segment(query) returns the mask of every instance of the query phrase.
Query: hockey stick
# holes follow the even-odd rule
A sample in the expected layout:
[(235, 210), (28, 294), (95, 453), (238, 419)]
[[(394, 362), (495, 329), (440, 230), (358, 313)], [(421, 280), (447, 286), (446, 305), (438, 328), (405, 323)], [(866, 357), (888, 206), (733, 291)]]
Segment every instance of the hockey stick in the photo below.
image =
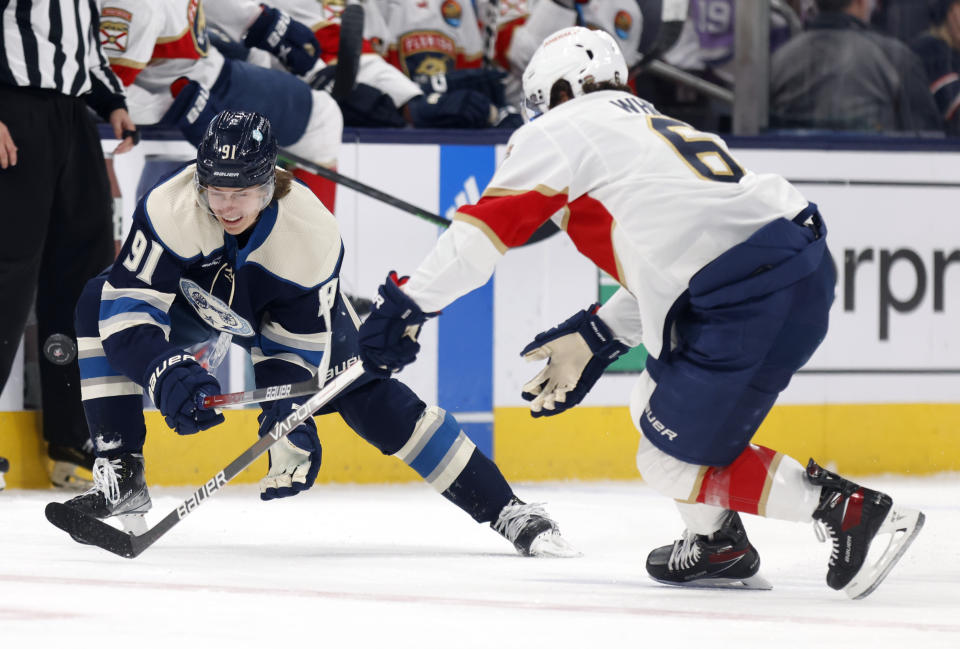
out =
[[(310, 172), (352, 189), (358, 192), (402, 210), (436, 225), (446, 228), (451, 225), (452, 221), (406, 202), (377, 189), (334, 171), (316, 164), (302, 157), (281, 149), (281, 156)], [(547, 221), (537, 229), (524, 245), (536, 243), (551, 236), (561, 229), (551, 221)]]
[[(295, 383), (282, 384), (258, 389), (206, 396), (197, 404), (206, 409), (290, 398), (314, 393), (323, 386), (329, 366), (330, 353), (333, 349), (328, 347), (315, 376), (307, 380)], [(334, 280), (326, 284), (320, 291), (321, 313), (327, 332), (326, 343), (329, 347), (331, 341), (329, 334), (332, 330), (332, 323), (330, 312), (336, 299), (338, 282)], [(200, 309), (193, 301), (200, 297), (205, 301), (219, 301), (215, 296), (209, 295), (190, 281), (185, 287), (181, 279), (181, 289), (188, 290), (194, 295), (187, 297), (200, 314)], [(234, 314), (236, 318), (241, 319), (239, 315)]]
[(331, 94), (336, 101), (343, 101), (353, 90), (356, 83), (362, 49), (364, 22), (364, 10), (361, 4), (349, 4), (341, 14), (337, 62)]
[(286, 150), (281, 150), (281, 156), (312, 173), (323, 177), (375, 199), (407, 212), (441, 227), (449, 227), (452, 221), (413, 205), (354, 179), (327, 168), (321, 166)]
[(296, 397), (314, 393), (321, 388), (319, 372), (315, 377), (301, 382), (284, 384), (251, 390), (207, 396), (202, 400), (202, 407), (206, 409), (225, 407)]
[(214, 495), (226, 484), (275, 444), (364, 374), (362, 363), (356, 362), (281, 421), (270, 431), (209, 480), (155, 525), (140, 535), (128, 534), (96, 518), (83, 513), (62, 503), (49, 503), (45, 509), (46, 518), (54, 525), (70, 534), (74, 539), (82, 543), (91, 544), (123, 557), (134, 558), (138, 556), (198, 507)]
[(482, 24), (483, 56), (484, 68), (495, 68), (494, 61), (496, 54), (496, 49), (500, 9), (498, 0), (488, 0), (480, 5), (480, 11), (483, 15), (478, 16)]

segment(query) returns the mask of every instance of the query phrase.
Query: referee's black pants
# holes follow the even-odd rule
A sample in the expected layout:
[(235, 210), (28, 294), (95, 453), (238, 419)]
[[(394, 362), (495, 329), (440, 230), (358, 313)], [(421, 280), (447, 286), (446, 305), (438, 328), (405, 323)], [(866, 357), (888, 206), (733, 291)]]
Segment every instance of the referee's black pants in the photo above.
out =
[(79, 448), (89, 437), (81, 402), (79, 372), (76, 358), (68, 365), (54, 365), (42, 355), (43, 342), (55, 332), (74, 338), (73, 311), (86, 282), (113, 260), (112, 201), (99, 135), (83, 100), (50, 91), (0, 85), (0, 120), (7, 126), (17, 148), (18, 165), (0, 171), (0, 361), (0, 390), (6, 384), (35, 293), (44, 438), (51, 444)]

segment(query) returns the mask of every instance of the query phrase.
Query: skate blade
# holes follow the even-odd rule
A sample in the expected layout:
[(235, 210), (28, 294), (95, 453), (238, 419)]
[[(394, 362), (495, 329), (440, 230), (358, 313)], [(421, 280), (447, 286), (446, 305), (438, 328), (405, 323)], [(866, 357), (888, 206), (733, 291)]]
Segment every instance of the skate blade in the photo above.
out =
[(677, 582), (662, 580), (651, 577), (654, 581), (667, 585), (685, 588), (712, 589), (743, 590), (762, 590), (764, 591), (773, 589), (772, 583), (760, 575), (757, 574), (751, 577), (734, 579), (730, 578), (715, 578), (699, 579), (688, 582)]
[(136, 513), (134, 514), (128, 514), (118, 515), (117, 518), (124, 532), (133, 535), (142, 535), (148, 530), (148, 526), (145, 517), (144, 513)]
[(528, 556), (537, 557), (568, 558), (580, 557), (584, 555), (578, 551), (565, 539), (557, 533), (544, 533), (536, 537), (531, 544)]
[(890, 539), (887, 546), (877, 560), (871, 563), (866, 562), (847, 586), (842, 589), (850, 599), (862, 599), (871, 594), (882, 582), (893, 567), (900, 559), (923, 527), (926, 517), (921, 511), (892, 507), (878, 531), (877, 536), (889, 533)]

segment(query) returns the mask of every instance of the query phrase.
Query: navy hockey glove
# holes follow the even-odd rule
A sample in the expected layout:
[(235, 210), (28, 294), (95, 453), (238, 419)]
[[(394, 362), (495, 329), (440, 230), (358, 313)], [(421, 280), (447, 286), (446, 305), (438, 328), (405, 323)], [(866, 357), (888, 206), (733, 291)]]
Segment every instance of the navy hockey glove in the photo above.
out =
[(414, 301), (399, 288), (407, 281), (408, 277), (398, 278), (396, 271), (391, 271), (384, 284), (379, 287), (373, 310), (361, 326), (359, 332), (360, 355), (366, 371), (379, 376), (388, 377), (391, 373), (399, 371), (415, 360), (420, 348), (417, 338), (421, 327), (429, 317), (434, 317), (438, 313), (424, 313)]
[[(260, 482), (260, 498), (265, 501), (285, 497), (293, 496), (312, 487), (321, 465), (322, 449), (317, 433), (316, 421), (311, 417), (270, 448), (269, 453), (269, 472)], [(261, 437), (270, 432), (277, 423), (292, 413), (300, 404), (301, 399), (287, 399), (267, 404), (258, 418), (260, 424), (259, 433)]]
[(425, 94), (435, 93), (448, 93), (463, 90), (469, 90), (478, 92), (486, 97), (497, 107), (506, 105), (505, 88), (502, 81), (508, 76), (506, 72), (498, 70), (478, 69), (460, 69), (428, 76), (418, 75), (415, 79), (421, 86)]
[(209, 22), (206, 25), (207, 34), (212, 45), (223, 54), (225, 58), (246, 61), (249, 55), (250, 50), (217, 26)]
[(426, 96), (416, 96), (406, 104), (413, 124), (417, 128), (484, 128), (491, 125), (497, 114), (497, 109), (486, 96), (479, 92), (471, 90), (456, 90), (444, 93), (433, 93)]
[(260, 15), (249, 28), (243, 41), (244, 46), (261, 48), (274, 55), (289, 70), (297, 75), (304, 75), (312, 69), (321, 50), (318, 40), (310, 28), (290, 17), (287, 13), (261, 4), (262, 11)]
[(181, 435), (193, 434), (212, 427), (225, 421), (224, 416), (216, 410), (210, 410), (202, 408), (203, 397), (221, 394), (221, 388), (216, 378), (204, 370), (190, 354), (184, 353), (173, 354), (165, 353), (150, 364), (143, 383), (154, 403), (164, 417), (167, 425)]
[(175, 100), (161, 119), (160, 124), (168, 124), (179, 128), (187, 140), (194, 146), (198, 146), (202, 139), (207, 126), (220, 109), (212, 99), (208, 91), (197, 82), (185, 77), (179, 77), (170, 86), (170, 91)]
[(596, 315), (599, 305), (594, 304), (555, 327), (539, 334), (522, 350), (521, 355), (528, 361), (547, 359), (548, 364), (537, 376), (523, 386), (521, 397), (531, 402), (531, 413), (533, 417), (548, 416), (560, 413), (579, 404), (609, 365), (630, 348), (615, 339), (609, 327)]

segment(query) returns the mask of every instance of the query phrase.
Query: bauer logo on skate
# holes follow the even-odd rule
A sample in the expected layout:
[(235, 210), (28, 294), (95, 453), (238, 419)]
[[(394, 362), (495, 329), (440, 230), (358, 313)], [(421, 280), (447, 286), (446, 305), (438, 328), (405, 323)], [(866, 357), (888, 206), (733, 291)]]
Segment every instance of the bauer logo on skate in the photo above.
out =
[(177, 510), (178, 518), (182, 519), (205, 500), (219, 490), (227, 481), (223, 471), (220, 472), (199, 488), (185, 501), (178, 506)]
[(644, 416), (648, 422), (655, 430), (659, 432), (661, 436), (666, 436), (671, 442), (677, 437), (677, 433), (666, 427), (652, 412), (648, 404), (644, 410)]

